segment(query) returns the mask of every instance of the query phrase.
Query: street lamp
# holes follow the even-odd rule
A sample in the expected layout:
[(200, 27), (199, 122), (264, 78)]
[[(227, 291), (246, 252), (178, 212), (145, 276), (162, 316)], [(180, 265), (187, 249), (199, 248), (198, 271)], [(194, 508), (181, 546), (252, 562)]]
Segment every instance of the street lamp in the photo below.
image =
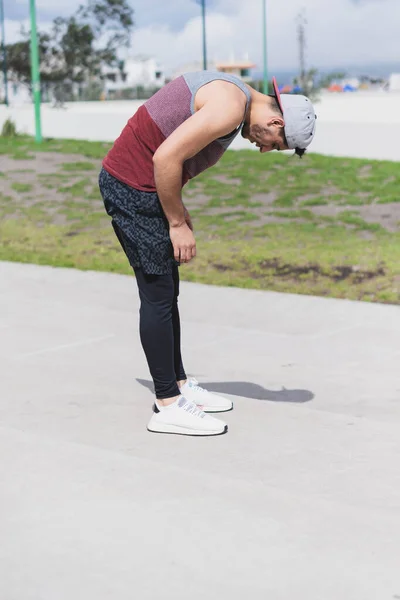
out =
[(203, 70), (207, 70), (207, 58), (206, 37), (206, 6), (205, 4), (206, 0), (201, 0), (202, 8), (202, 19), (203, 41)]
[(268, 78), (267, 55), (267, 13), (266, 0), (262, 0), (263, 10), (263, 20), (262, 18), (263, 24), (263, 90), (264, 94), (268, 94), (269, 91), (268, 86)]
[(36, 21), (36, 11), (35, 0), (30, 0), (31, 37), (31, 65), (32, 87), (35, 115), (35, 139), (38, 143), (42, 142), (41, 121), (41, 104), (40, 81), (39, 58)]
[(0, 10), (1, 32), (2, 39), (1, 44), (1, 51), (3, 70), (4, 97), (5, 101), (5, 105), (9, 106), (8, 95), (8, 90), (7, 67), (7, 54), (5, 42), (5, 21), (3, 0), (0, 0)]

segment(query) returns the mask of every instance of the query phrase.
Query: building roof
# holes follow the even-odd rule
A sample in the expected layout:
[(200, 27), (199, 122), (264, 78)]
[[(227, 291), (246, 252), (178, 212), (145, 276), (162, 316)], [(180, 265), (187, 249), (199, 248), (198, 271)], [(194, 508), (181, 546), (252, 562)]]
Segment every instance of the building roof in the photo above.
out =
[(249, 61), (239, 61), (231, 62), (233, 61), (229, 62), (217, 62), (216, 65), (217, 69), (228, 68), (244, 69), (249, 68), (255, 68), (256, 66), (257, 65)]

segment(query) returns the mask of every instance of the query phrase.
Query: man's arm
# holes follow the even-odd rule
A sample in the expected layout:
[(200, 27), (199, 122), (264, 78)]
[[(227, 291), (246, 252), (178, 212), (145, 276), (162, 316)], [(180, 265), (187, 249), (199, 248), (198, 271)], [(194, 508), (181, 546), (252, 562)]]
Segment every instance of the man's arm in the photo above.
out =
[(200, 109), (173, 132), (157, 150), (153, 158), (155, 181), (158, 195), (169, 224), (171, 238), (174, 248), (175, 259), (181, 262), (188, 262), (195, 254), (195, 246), (193, 234), (185, 222), (185, 215), (182, 200), (182, 175), (184, 162), (195, 155), (210, 143), (234, 130), (242, 122), (245, 99), (235, 93), (232, 95), (224, 91), (215, 99), (210, 99)]

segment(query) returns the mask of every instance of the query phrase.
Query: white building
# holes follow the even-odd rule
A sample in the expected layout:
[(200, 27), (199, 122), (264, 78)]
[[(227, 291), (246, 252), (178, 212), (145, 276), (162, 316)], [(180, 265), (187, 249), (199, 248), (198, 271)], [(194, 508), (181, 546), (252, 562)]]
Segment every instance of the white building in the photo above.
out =
[(389, 82), (389, 91), (394, 91), (399, 92), (400, 90), (400, 73), (394, 73), (390, 75)]
[[(215, 60), (208, 61), (207, 70), (218, 71), (228, 74), (237, 76), (246, 82), (250, 82), (252, 80), (252, 76), (251, 72), (256, 66), (253, 62), (249, 61), (247, 57), (243, 60), (235, 60), (233, 56), (230, 61), (213, 61)], [(185, 73), (203, 71), (203, 62), (194, 62), (183, 65), (174, 71), (172, 78), (174, 79)]]
[(165, 76), (163, 68), (160, 66), (154, 57), (140, 56), (128, 57), (124, 62), (122, 69), (114, 68), (107, 68), (102, 71), (105, 78), (105, 86), (106, 92), (112, 92), (140, 87), (147, 89), (161, 88), (165, 83)]

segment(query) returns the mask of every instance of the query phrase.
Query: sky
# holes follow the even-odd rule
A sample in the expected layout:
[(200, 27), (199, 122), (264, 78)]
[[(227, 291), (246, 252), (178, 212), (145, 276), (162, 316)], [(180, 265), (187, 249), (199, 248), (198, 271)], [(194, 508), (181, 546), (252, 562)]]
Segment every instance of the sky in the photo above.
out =
[[(307, 41), (306, 58), (307, 66), (324, 69), (398, 62), (400, 71), (400, 0), (267, 0), (268, 64), (270, 71), (283, 71), (296, 69), (298, 65), (298, 48), (296, 36), (296, 17), (304, 7), (307, 20)], [(202, 60), (201, 9), (199, 3), (194, 0), (129, 0), (134, 8), (136, 25), (132, 38), (130, 53), (154, 56), (168, 73), (193, 61)], [(262, 70), (262, 0), (207, 0), (207, 45), (209, 58), (218, 61), (248, 58), (256, 64), (258, 70)], [(29, 0), (5, 0), (6, 43), (18, 40), (21, 23), (28, 27)], [(38, 27), (46, 30), (55, 16), (68, 16), (84, 0), (36, 0)]]

